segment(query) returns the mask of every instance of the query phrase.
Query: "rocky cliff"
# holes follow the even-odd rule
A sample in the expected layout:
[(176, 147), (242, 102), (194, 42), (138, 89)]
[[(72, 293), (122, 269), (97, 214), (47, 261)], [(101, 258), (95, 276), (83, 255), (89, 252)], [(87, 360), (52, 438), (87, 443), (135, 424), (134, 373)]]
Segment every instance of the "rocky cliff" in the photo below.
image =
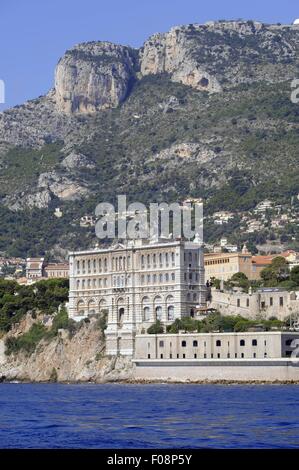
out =
[[(0, 248), (6, 250), (11, 238), (20, 246), (18, 226), (29, 225), (33, 229), (27, 240), (33, 239), (36, 218), (50, 222), (41, 226), (41, 238), (46, 241), (45, 250), (63, 240), (65, 246), (84, 247), (77, 233), (78, 245), (70, 241), (69, 233), (83, 214), (92, 214), (98, 201), (112, 201), (117, 194), (126, 193), (133, 200), (181, 200), (188, 197), (201, 197), (215, 208), (229, 209), (237, 201), (243, 207), (252, 208), (258, 201), (273, 195), (273, 187), (281, 186), (281, 197), (289, 199), (297, 194), (299, 175), (297, 171), (298, 125), (298, 105), (291, 102), (291, 81), (299, 75), (299, 27), (292, 25), (268, 25), (253, 21), (214, 21), (202, 25), (194, 24), (174, 27), (169, 32), (154, 34), (139, 49), (103, 42), (93, 42), (80, 44), (66, 52), (57, 64), (54, 88), (45, 95), (0, 114), (0, 210), (9, 227), (5, 232), (7, 236)], [(45, 214), (49, 208), (53, 214), (55, 207), (61, 207), (69, 217), (59, 222)], [(25, 212), (19, 216), (23, 222), (16, 227), (11, 211)]]
[(83, 324), (75, 333), (71, 334), (66, 330), (60, 330), (57, 336), (48, 340), (42, 340), (37, 346), (34, 352), (30, 353), (22, 351), (8, 355), (5, 352), (5, 343), (8, 338), (17, 338), (29, 331), (33, 324), (37, 322), (43, 322), (49, 327), (51, 320), (42, 314), (36, 320), (28, 313), (16, 327), (0, 340), (0, 374), (2, 380), (11, 381), (15, 380), (19, 381), (42, 382), (50, 381), (69, 382), (101, 382), (125, 380), (131, 380), (133, 367), (130, 360), (126, 358), (105, 356), (105, 342), (95, 319)]

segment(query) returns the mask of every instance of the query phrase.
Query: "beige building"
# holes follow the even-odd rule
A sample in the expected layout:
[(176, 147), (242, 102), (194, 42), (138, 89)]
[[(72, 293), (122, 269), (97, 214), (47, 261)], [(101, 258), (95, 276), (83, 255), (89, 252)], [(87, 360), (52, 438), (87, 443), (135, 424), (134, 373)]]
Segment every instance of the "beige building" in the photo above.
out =
[(45, 266), (44, 271), (44, 277), (49, 278), (68, 278), (69, 276), (69, 264), (67, 263), (50, 263)]
[(252, 274), (252, 254), (248, 253), (205, 253), (204, 256), (205, 278), (207, 282), (212, 278), (220, 279), (221, 280), (226, 281), (232, 277), (235, 273), (242, 272), (251, 280)]
[(162, 241), (155, 243), (141, 240), (125, 244), (118, 244), (107, 249), (101, 249), (70, 253), (70, 280), (69, 313), (71, 318), (78, 320), (92, 314), (108, 311), (108, 326), (106, 330), (106, 345), (108, 354), (114, 354), (133, 355), (135, 338), (135, 334), (146, 329), (159, 318), (164, 324), (172, 323), (175, 319), (185, 316), (194, 316), (197, 308), (205, 305), (206, 295), (202, 247), (197, 243), (178, 241)]
[(136, 335), (136, 347), (134, 359), (146, 359), (150, 360), (157, 359), (196, 359), (200, 360), (207, 359), (263, 359), (267, 358), (272, 359), (290, 357), (296, 345), (292, 344), (293, 339), (299, 339), (299, 332), (246, 332), (242, 333), (197, 333), (193, 334), (189, 333), (173, 334), (147, 335)]
[(249, 318), (254, 318), (260, 316), (266, 319), (271, 317), (275, 317), (281, 321), (292, 314), (295, 321), (299, 316), (299, 292), (290, 292), (286, 290), (277, 288), (261, 288), (254, 292), (250, 291), (248, 293), (240, 291), (223, 291), (212, 288), (211, 293), (211, 301), (208, 306), (217, 310), (223, 315), (240, 315)]
[(43, 277), (44, 259), (45, 258), (27, 258), (26, 263), (26, 277), (28, 281), (35, 281), (40, 279)]

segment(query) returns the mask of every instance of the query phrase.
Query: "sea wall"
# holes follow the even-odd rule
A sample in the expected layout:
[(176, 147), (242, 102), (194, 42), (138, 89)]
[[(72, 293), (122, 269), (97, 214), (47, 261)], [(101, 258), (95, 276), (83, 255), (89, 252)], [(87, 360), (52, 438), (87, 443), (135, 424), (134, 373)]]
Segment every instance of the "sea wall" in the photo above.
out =
[(253, 381), (264, 382), (299, 382), (299, 362), (292, 361), (288, 359), (242, 360), (208, 360), (204, 361), (196, 360), (133, 360), (136, 366), (133, 373), (135, 380), (144, 381), (186, 382), (219, 382), (223, 381), (234, 382), (249, 382)]

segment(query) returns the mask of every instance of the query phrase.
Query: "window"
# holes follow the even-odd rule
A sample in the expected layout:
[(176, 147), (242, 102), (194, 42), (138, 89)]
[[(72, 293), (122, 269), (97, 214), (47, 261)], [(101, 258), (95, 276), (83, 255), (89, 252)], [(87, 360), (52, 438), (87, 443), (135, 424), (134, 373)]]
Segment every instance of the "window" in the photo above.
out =
[(227, 358), (230, 358), (230, 353), (227, 353)]
[(175, 260), (175, 255), (173, 251), (171, 254), (172, 263), (174, 264)]
[(197, 358), (197, 354), (195, 352), (194, 357), (195, 360)]
[(150, 255), (147, 255), (147, 264), (149, 267), (150, 263)]
[(204, 359), (208, 358), (207, 357), (206, 353), (204, 353)]
[(176, 280), (175, 279), (175, 274), (173, 273), (172, 272), (171, 277), (172, 281)]
[(245, 340), (243, 339), (241, 340), (240, 341), (240, 346), (244, 347), (245, 345)]
[(237, 299), (237, 307), (240, 307), (240, 299)]
[(217, 358), (220, 358), (220, 353), (217, 353)]
[(142, 255), (141, 258), (141, 263), (143, 267), (144, 264), (144, 255)]
[(165, 275), (165, 281), (168, 282), (169, 280), (169, 275), (167, 272)]
[(172, 353), (170, 353), (169, 358), (172, 359)]
[(159, 341), (159, 347), (164, 347), (164, 341)]
[(244, 353), (241, 353), (241, 358), (244, 358)]
[(181, 347), (186, 347), (186, 341), (182, 341), (181, 345), (183, 346)]
[(170, 321), (174, 320), (174, 308), (173, 306), (169, 306), (167, 310), (168, 312), (168, 320)]
[(285, 346), (290, 346), (292, 342), (292, 339), (287, 339), (285, 343), (287, 345)]
[(157, 306), (155, 310), (156, 312), (156, 319), (158, 320), (162, 320), (162, 308), (161, 306)]
[(183, 359), (185, 359), (186, 355), (184, 353), (183, 355)]
[(282, 307), (283, 307), (283, 297), (280, 297), (279, 300), (279, 306)]
[(253, 356), (253, 358), (256, 358), (256, 353), (254, 351)]
[(252, 342), (252, 346), (257, 346), (257, 339), (253, 339)]
[(147, 305), (146, 307), (144, 307), (143, 311), (143, 315), (144, 321), (149, 321), (150, 319), (150, 309)]
[(162, 360), (163, 358), (163, 354), (161, 352), (160, 357)]
[(141, 284), (144, 284), (144, 275), (141, 275)]
[(265, 359), (267, 356), (267, 352), (265, 352), (264, 355)]
[(219, 347), (221, 346), (221, 340), (217, 340), (216, 342), (216, 346)]
[(198, 342), (199, 341), (195, 340), (193, 342), (193, 347), (198, 347)]
[(249, 299), (246, 299), (246, 305), (248, 308), (250, 304)]
[(150, 353), (149, 355), (148, 353), (148, 359), (152, 358), (151, 357)]
[(270, 297), (270, 306), (273, 306), (273, 297)]

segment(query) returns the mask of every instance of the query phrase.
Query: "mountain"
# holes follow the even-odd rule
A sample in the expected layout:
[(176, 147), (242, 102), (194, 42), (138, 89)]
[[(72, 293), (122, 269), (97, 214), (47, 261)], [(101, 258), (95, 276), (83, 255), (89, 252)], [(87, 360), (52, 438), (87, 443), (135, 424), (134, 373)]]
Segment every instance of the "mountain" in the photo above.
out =
[[(13, 254), (40, 254), (50, 249), (83, 247), (96, 241), (92, 231), (79, 226), (80, 216), (93, 213), (97, 202), (114, 201), (117, 194), (127, 194), (130, 199), (145, 202), (182, 200), (189, 196), (204, 198), (207, 213), (220, 209), (248, 210), (267, 197), (283, 203), (299, 193), (298, 147), (299, 141), (299, 106), (291, 102), (291, 81), (299, 76), (299, 27), (295, 25), (267, 25), (253, 21), (215, 21), (202, 25), (194, 24), (175, 27), (166, 33), (156, 34), (149, 38), (140, 49), (103, 42), (81, 43), (65, 53), (56, 66), (54, 88), (46, 95), (0, 113), (0, 210), (2, 225), (0, 236), (0, 250)], [(54, 216), (55, 207), (61, 207), (64, 216), (59, 219)]]

